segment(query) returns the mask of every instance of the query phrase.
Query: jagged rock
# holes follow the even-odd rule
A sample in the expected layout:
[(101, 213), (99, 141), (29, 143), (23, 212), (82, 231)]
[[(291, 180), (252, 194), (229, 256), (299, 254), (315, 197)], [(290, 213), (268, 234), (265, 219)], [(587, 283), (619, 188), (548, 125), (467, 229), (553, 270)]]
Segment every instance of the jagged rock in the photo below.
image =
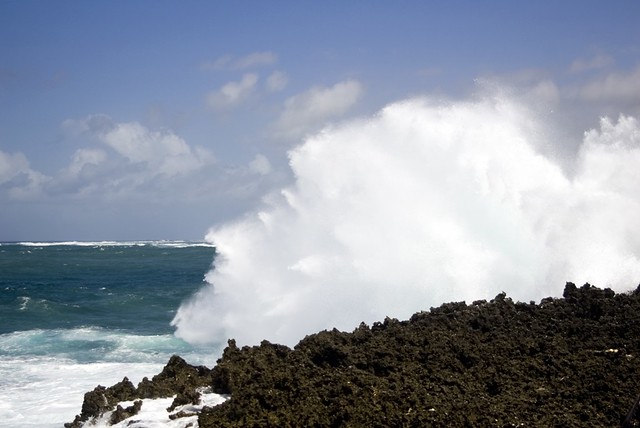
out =
[(137, 396), (137, 392), (136, 388), (130, 380), (125, 376), (122, 381), (108, 388), (107, 390), (110, 402), (114, 402), (129, 401), (135, 399)]
[[(169, 415), (169, 419), (171, 420), (175, 420), (180, 418), (189, 417), (197, 415), (196, 413), (181, 411), (177, 412), (177, 413)], [(186, 426), (190, 426), (192, 425), (188, 425)]]
[(640, 292), (618, 294), (586, 284), (579, 288), (570, 283), (565, 287), (564, 299), (546, 298), (539, 304), (514, 302), (502, 292), (489, 302), (478, 301), (469, 306), (463, 302), (449, 303), (414, 315), (408, 322), (389, 318), (368, 327), (362, 323), (354, 332), (325, 331), (305, 337), (293, 350), (264, 342), (259, 346), (238, 348), (232, 340), (213, 370), (214, 384), (220, 392), (231, 393), (231, 398), (219, 406), (203, 409), (199, 416), (199, 427), (336, 426), (505, 426), (619, 426), (629, 412), (640, 389)]
[(180, 356), (173, 355), (160, 374), (153, 376), (152, 381), (145, 377), (139, 384), (137, 389), (139, 398), (156, 398), (169, 397), (186, 390), (192, 390), (198, 387), (208, 386), (211, 382), (210, 376), (211, 370), (203, 366), (196, 367), (188, 364)]
[(136, 400), (133, 405), (123, 409), (121, 405), (118, 404), (115, 409), (111, 416), (110, 420), (110, 424), (114, 425), (134, 415), (138, 414), (142, 406), (142, 400)]
[(197, 404), (200, 395), (195, 389), (211, 385), (211, 370), (203, 366), (191, 366), (178, 356), (172, 356), (161, 372), (150, 380), (146, 377), (140, 382), (137, 389), (126, 377), (122, 381), (108, 388), (99, 385), (92, 391), (85, 394), (80, 415), (77, 415), (73, 422), (64, 424), (66, 428), (80, 428), (84, 422), (102, 415), (108, 411), (114, 410), (111, 423), (115, 420), (121, 421), (138, 413), (141, 403), (131, 406), (125, 409), (118, 405), (119, 402), (136, 400), (148, 398), (164, 398), (176, 395), (174, 410), (181, 402)]
[(166, 408), (168, 412), (172, 412), (174, 410), (178, 407), (183, 406), (189, 404), (198, 404), (200, 400), (200, 394), (197, 390), (191, 389), (187, 389), (178, 393), (174, 399), (170, 407)]
[[(490, 301), (456, 302), (414, 314), (407, 322), (389, 318), (370, 327), (363, 323), (351, 333), (330, 330), (307, 336), (292, 349), (265, 341), (258, 346), (238, 348), (232, 339), (214, 368), (194, 367), (174, 356), (160, 374), (140, 383), (135, 393), (140, 397), (177, 395), (171, 408), (194, 401), (197, 386), (209, 385), (215, 392), (232, 395), (228, 401), (215, 407), (204, 407), (198, 416), (199, 427), (231, 427), (364, 426), (373, 427), (472, 426), (531, 427), (639, 426), (637, 397), (640, 390), (640, 285), (634, 292), (618, 294), (586, 284), (580, 288), (567, 282), (562, 298), (545, 298), (539, 304), (514, 302), (502, 292)], [(86, 395), (82, 415), (99, 413), (109, 401), (107, 390), (101, 387)], [(190, 415), (179, 411), (174, 417)]]
[(126, 376), (123, 380), (108, 388), (99, 385), (92, 391), (85, 393), (80, 415), (77, 415), (73, 422), (64, 424), (66, 428), (79, 428), (86, 421), (92, 418), (96, 418), (106, 412), (114, 409), (115, 405), (119, 402), (132, 400), (136, 398), (136, 389)]

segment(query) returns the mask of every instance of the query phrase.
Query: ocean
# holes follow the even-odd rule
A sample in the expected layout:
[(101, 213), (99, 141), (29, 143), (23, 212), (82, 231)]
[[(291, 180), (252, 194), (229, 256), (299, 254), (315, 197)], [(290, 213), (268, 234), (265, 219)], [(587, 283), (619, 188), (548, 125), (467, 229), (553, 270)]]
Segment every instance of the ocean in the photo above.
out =
[(110, 386), (126, 376), (136, 385), (145, 375), (150, 378), (159, 372), (173, 354), (178, 354), (193, 364), (214, 365), (223, 344), (193, 346), (174, 336), (170, 323), (180, 305), (204, 285), (204, 276), (210, 270), (216, 249), (205, 243), (166, 241), (144, 242), (29, 242), (0, 244), (0, 427), (61, 427), (80, 412), (84, 393), (99, 385)]
[(97, 385), (112, 385), (126, 376), (134, 382), (159, 372), (172, 354), (179, 354), (191, 363), (212, 366), (230, 337), (240, 346), (258, 344), (263, 340), (293, 346), (308, 334), (331, 328), (348, 331), (389, 317), (403, 319), (446, 302), (488, 300), (503, 292), (516, 301), (526, 302), (561, 296), (567, 281), (625, 292), (636, 288), (640, 277), (640, 124), (634, 117), (604, 118), (586, 133), (571, 159), (554, 153), (558, 136), (541, 115), (503, 94), (452, 103), (425, 96), (388, 105), (377, 115), (328, 128), (288, 151), (292, 182), (266, 195), (255, 211), (209, 229), (204, 243), (170, 242), (18, 243), (0, 245), (0, 425), (58, 427), (79, 412), (83, 394)]

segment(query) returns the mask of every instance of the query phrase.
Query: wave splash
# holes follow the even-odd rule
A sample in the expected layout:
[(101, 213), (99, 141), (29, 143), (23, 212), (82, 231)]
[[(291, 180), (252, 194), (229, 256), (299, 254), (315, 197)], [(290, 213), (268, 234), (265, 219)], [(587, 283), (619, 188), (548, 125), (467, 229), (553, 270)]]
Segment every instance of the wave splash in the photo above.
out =
[(206, 239), (217, 247), (216, 268), (207, 274), (208, 285), (180, 307), (173, 321), (177, 336), (193, 343), (222, 342), (231, 337), (243, 344), (254, 344), (263, 339), (293, 345), (306, 334), (327, 328), (351, 330), (361, 322), (379, 321), (386, 316), (406, 318), (415, 312), (449, 301), (488, 299), (503, 291), (516, 300), (528, 301), (560, 293), (565, 281), (586, 282), (620, 291), (635, 287), (640, 279), (640, 150), (640, 129), (635, 118), (622, 116), (615, 122), (603, 117), (599, 129), (586, 132), (570, 175), (550, 156), (537, 149), (554, 145), (532, 112), (504, 97), (446, 104), (422, 97), (389, 105), (375, 116), (328, 128), (289, 152), (290, 164), (295, 176), (294, 184), (267, 198), (263, 210), (211, 230)]

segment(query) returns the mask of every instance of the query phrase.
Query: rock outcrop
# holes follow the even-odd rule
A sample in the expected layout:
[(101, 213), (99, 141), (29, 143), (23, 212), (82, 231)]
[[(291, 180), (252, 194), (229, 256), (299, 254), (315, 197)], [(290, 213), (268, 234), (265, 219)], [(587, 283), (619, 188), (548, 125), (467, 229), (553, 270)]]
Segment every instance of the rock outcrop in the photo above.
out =
[[(92, 391), (85, 393), (81, 411), (72, 422), (65, 424), (65, 428), (79, 428), (88, 420), (102, 416), (106, 412), (113, 410), (110, 421), (112, 425), (138, 413), (142, 405), (141, 399), (150, 398), (163, 398), (176, 396), (172, 405), (167, 411), (171, 411), (181, 405), (192, 403), (197, 404), (199, 400), (197, 389), (211, 385), (211, 370), (202, 366), (197, 367), (187, 364), (180, 356), (172, 356), (161, 372), (150, 380), (146, 377), (139, 383), (137, 388), (125, 377), (122, 381), (108, 388), (99, 385)], [(119, 402), (136, 400), (133, 405), (123, 409), (118, 403)]]
[[(562, 299), (544, 298), (539, 304), (514, 302), (502, 293), (490, 301), (448, 303), (414, 315), (406, 322), (388, 318), (369, 326), (362, 324), (352, 332), (325, 331), (305, 337), (293, 349), (264, 341), (258, 346), (238, 348), (232, 339), (213, 369), (193, 368), (174, 357), (163, 371), (151, 381), (141, 382), (136, 391), (137, 399), (148, 392), (177, 395), (178, 403), (196, 399), (194, 385), (208, 384), (215, 392), (232, 395), (230, 399), (216, 407), (204, 407), (198, 418), (200, 428), (219, 427), (298, 427), (302, 426), (335, 427), (344, 426), (391, 427), (466, 426), (529, 427), (640, 426), (640, 407), (637, 402), (640, 391), (640, 287), (633, 292), (620, 294), (587, 285), (578, 287), (568, 282)], [(80, 419), (102, 412), (112, 405), (116, 392), (109, 388), (99, 387), (86, 395)], [(127, 395), (131, 388), (121, 385), (117, 393)]]

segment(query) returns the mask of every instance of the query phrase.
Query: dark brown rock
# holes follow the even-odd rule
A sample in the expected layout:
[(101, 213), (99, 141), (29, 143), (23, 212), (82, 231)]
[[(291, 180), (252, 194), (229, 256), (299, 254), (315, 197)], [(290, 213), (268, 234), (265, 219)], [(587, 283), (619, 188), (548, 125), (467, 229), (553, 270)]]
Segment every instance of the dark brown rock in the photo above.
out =
[(479, 301), (470, 306), (463, 302), (449, 303), (414, 315), (408, 322), (388, 318), (369, 327), (362, 324), (353, 332), (325, 331), (304, 338), (293, 350), (266, 342), (258, 346), (239, 349), (232, 340), (213, 371), (214, 385), (218, 392), (231, 393), (231, 398), (222, 405), (204, 409), (199, 416), (199, 427), (282, 426), (364, 426), (377, 427), (400, 426), (523, 426), (546, 427), (620, 426), (629, 412), (640, 389), (640, 293), (618, 294), (586, 284), (580, 288), (567, 283), (563, 299), (546, 298), (539, 304), (514, 302), (503, 293), (489, 302)]
[(131, 407), (129, 406), (124, 410), (121, 405), (118, 404), (115, 409), (110, 418), (110, 424), (116, 424), (126, 419), (139, 413), (142, 406), (142, 400), (136, 400)]
[[(562, 298), (545, 298), (539, 304), (514, 302), (503, 293), (488, 301), (448, 303), (414, 315), (406, 321), (388, 318), (369, 327), (363, 323), (350, 333), (331, 330), (307, 336), (292, 349), (265, 341), (258, 346), (238, 348), (232, 339), (213, 369), (191, 366), (178, 357), (173, 357), (161, 373), (140, 383), (136, 391), (137, 398), (177, 395), (170, 409), (197, 401), (196, 388), (209, 384), (216, 393), (232, 394), (229, 400), (215, 407), (205, 407), (198, 416), (199, 427), (291, 427), (306, 426), (327, 427), (350, 426), (384, 427), (465, 426), (529, 427), (640, 426), (637, 397), (640, 392), (640, 286), (634, 292), (618, 294), (586, 284), (580, 288), (568, 282)], [(132, 388), (123, 384), (111, 393), (111, 388), (99, 387), (85, 396), (81, 417), (102, 412), (110, 405), (112, 396), (128, 396)], [(189, 415), (178, 412), (175, 417)]]
[(122, 381), (109, 388), (99, 385), (92, 391), (85, 393), (80, 415), (77, 415), (73, 422), (64, 424), (68, 428), (79, 428), (85, 421), (99, 416), (108, 411), (113, 410), (117, 403), (123, 401), (128, 401), (137, 398), (135, 386), (131, 383), (127, 377), (124, 377)]
[(196, 367), (188, 364), (180, 356), (173, 355), (160, 374), (153, 376), (152, 381), (145, 377), (139, 384), (137, 389), (139, 398), (160, 398), (169, 397), (186, 390), (192, 390), (199, 387), (208, 386), (211, 384), (210, 374), (211, 370), (203, 366)]
[[(174, 414), (170, 414), (169, 417), (170, 420), (175, 420), (181, 418), (195, 416), (198, 414), (189, 412), (182, 411), (180, 411)], [(186, 426), (190, 426), (192, 425), (188, 425)]]
[(198, 388), (211, 385), (211, 370), (202, 366), (193, 366), (188, 364), (181, 358), (173, 355), (161, 372), (150, 380), (146, 377), (140, 382), (137, 389), (126, 377), (122, 381), (108, 388), (100, 386), (85, 394), (80, 415), (77, 415), (73, 422), (64, 424), (68, 428), (80, 428), (82, 424), (90, 419), (98, 417), (108, 411), (115, 410), (111, 419), (112, 424), (118, 422), (136, 414), (139, 410), (142, 402), (137, 403), (125, 409), (118, 405), (119, 402), (136, 400), (148, 398), (164, 398), (176, 395), (171, 410), (175, 409), (178, 405), (191, 403), (196, 404), (199, 399)]
[(200, 394), (197, 390), (193, 389), (184, 389), (182, 392), (178, 392), (171, 405), (171, 406), (167, 408), (168, 413), (174, 410), (178, 407), (183, 406), (189, 404), (198, 404), (200, 401)]

